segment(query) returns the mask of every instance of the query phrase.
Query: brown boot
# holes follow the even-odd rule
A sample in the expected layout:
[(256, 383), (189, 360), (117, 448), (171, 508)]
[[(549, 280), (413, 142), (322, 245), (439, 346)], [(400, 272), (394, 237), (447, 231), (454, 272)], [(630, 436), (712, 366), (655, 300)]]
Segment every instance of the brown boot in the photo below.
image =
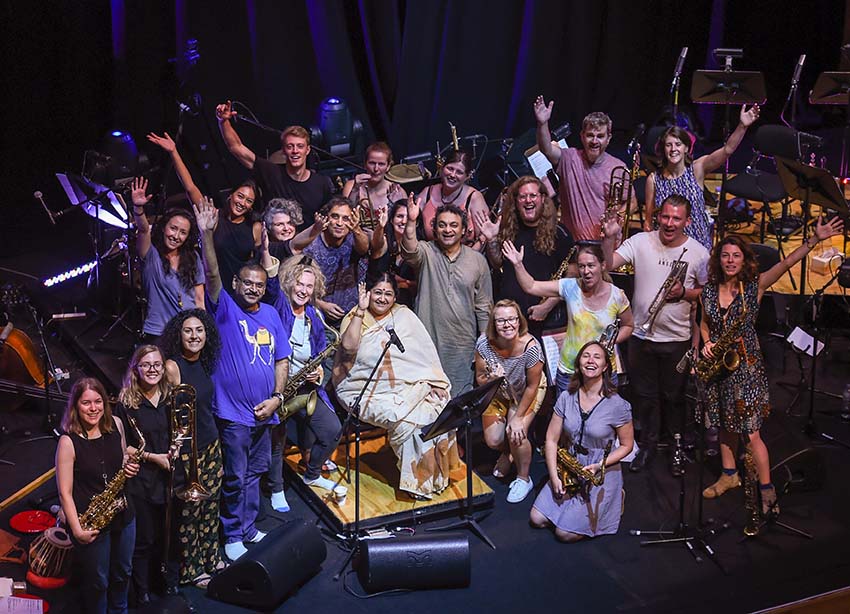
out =
[(703, 497), (709, 499), (719, 497), (729, 490), (741, 486), (741, 481), (738, 473), (737, 472), (731, 476), (724, 473), (722, 473), (719, 479), (713, 484), (707, 487), (703, 492)]

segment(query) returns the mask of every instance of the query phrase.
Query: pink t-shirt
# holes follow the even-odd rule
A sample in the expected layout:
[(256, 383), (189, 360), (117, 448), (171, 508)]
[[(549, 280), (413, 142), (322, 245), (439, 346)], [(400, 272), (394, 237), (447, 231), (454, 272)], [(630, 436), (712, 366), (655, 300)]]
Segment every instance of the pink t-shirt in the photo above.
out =
[(619, 166), (625, 166), (622, 161), (604, 152), (591, 167), (582, 150), (573, 148), (562, 148), (557, 173), (560, 181), (559, 194), (561, 210), (561, 222), (567, 229), (575, 241), (601, 240), (601, 226), (600, 219), (604, 212), (607, 192), (612, 170)]

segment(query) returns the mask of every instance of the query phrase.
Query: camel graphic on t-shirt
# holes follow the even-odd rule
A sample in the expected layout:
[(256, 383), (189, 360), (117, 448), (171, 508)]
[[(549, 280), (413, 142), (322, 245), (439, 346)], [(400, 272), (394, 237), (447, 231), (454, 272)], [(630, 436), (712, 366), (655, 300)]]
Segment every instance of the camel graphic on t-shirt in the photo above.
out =
[[(255, 335), (250, 334), (246, 320), (239, 320), (239, 325), (242, 330), (244, 338), (251, 346), (253, 351), (253, 355), (249, 364), (254, 364), (258, 358), (265, 365), (272, 365), (274, 360), (275, 348), (275, 341), (274, 337), (266, 327), (259, 327)], [(263, 347), (268, 347), (268, 361), (262, 357), (262, 351)], [(262, 343), (258, 341), (258, 337), (267, 339), (267, 343)]]

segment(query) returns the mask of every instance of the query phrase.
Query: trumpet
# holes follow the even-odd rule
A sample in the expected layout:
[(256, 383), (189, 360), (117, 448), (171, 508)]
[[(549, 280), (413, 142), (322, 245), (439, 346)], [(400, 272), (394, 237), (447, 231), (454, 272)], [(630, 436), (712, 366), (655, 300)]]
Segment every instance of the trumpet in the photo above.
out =
[(601, 335), (598, 341), (605, 349), (609, 357), (613, 357), (614, 350), (616, 345), (616, 340), (618, 336), (621, 324), (621, 320), (618, 316), (614, 322), (608, 325)]
[(670, 289), (677, 281), (683, 283), (688, 269), (688, 263), (683, 260), (684, 255), (689, 249), (683, 248), (682, 252), (677, 260), (672, 263), (670, 272), (658, 291), (650, 305), (646, 319), (638, 328), (644, 336), (651, 331), (658, 316), (666, 300), (666, 296)]

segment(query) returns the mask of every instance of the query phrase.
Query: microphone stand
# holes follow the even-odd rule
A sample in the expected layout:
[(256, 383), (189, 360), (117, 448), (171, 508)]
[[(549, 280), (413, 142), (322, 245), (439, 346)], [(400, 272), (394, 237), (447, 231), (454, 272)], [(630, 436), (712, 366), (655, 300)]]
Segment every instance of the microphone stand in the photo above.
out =
[[(797, 95), (800, 73), (806, 58), (806, 54), (802, 54), (798, 60), (792, 78), (790, 89), (780, 114), (780, 120), (788, 127), (793, 129), (796, 122), (797, 99)], [(790, 102), (791, 106), (791, 120), (787, 121), (784, 116), (785, 112)]]
[(683, 47), (681, 51), (674, 70), (674, 74), (671, 86), (670, 93), (672, 97), (672, 121), (673, 125), (678, 125), (679, 92), (680, 86), (680, 78), (683, 67), (688, 51), (688, 47)]
[[(365, 393), (372, 381), (378, 368), (382, 363), (392, 343), (392, 337), (387, 342), (357, 397), (350, 405), (345, 419), (341, 427), (337, 440), (339, 440), (349, 427), (353, 424), (355, 439), (355, 505), (354, 526), (342, 540), (350, 546), (349, 552), (338, 571), (333, 577), (333, 581), (338, 581), (356, 553), (360, 550), (360, 447), (361, 437), (360, 404)], [(342, 479), (342, 475), (337, 481), (335, 488)]]

